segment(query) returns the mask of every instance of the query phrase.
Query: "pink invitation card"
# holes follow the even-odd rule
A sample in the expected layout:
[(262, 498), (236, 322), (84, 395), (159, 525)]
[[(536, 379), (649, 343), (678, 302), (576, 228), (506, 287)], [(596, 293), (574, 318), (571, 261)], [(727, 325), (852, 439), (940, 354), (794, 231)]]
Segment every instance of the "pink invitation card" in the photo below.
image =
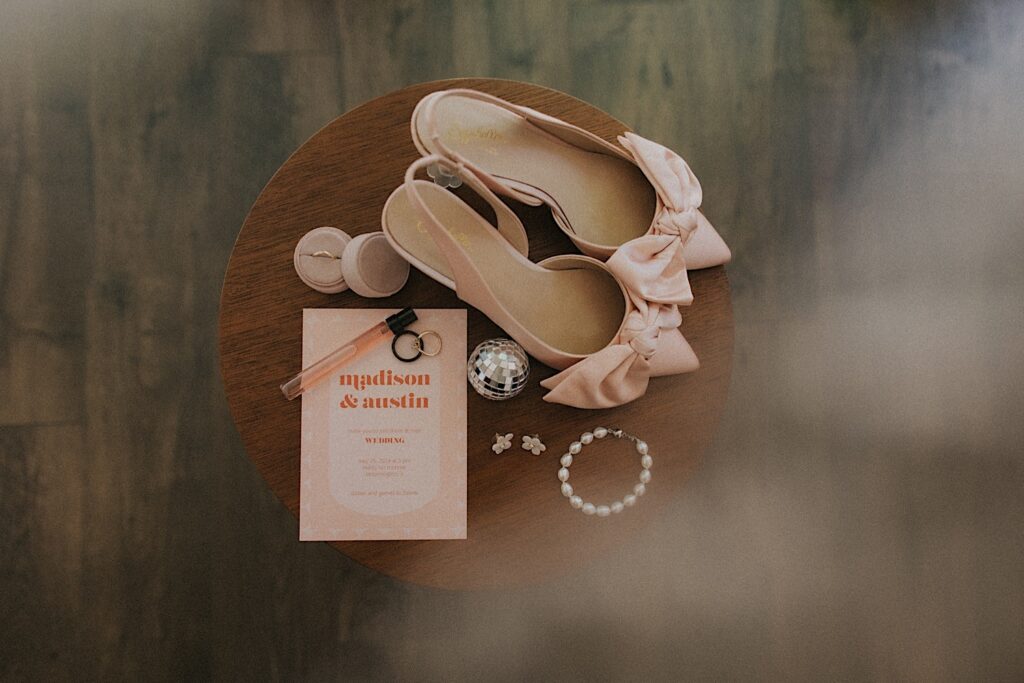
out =
[[(441, 354), (407, 363), (394, 358), (388, 340), (302, 394), (300, 540), (464, 539), (466, 535), (466, 311), (462, 309), (416, 309), (419, 320), (410, 327), (415, 331), (435, 330), (443, 339)], [(303, 368), (308, 366), (393, 313), (398, 309), (304, 309), (303, 314)]]

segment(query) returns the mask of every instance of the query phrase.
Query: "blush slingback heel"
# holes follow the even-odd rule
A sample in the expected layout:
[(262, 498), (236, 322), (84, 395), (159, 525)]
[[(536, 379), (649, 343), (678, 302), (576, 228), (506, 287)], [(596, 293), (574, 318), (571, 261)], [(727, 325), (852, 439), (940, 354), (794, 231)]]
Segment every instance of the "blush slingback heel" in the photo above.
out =
[[(549, 391), (544, 400), (584, 408), (601, 408), (624, 404), (644, 394), (650, 376), (676, 374), (697, 369), (698, 359), (679, 331), (680, 317), (677, 307), (648, 301), (630, 291), (601, 261), (582, 255), (559, 255), (535, 264), (528, 259), (526, 233), (518, 218), (471, 169), (432, 154), (413, 163), (406, 172), (404, 184), (392, 193), (382, 211), (382, 230), (395, 250), (415, 267), (457, 293), (458, 297), (487, 315), (539, 361), (562, 371), (541, 383)], [(461, 199), (433, 183), (415, 178), (417, 171), (442, 162), (494, 208), (498, 227), (494, 227)]]
[(686, 305), (693, 299), (685, 271), (724, 264), (732, 258), (728, 246), (699, 210), (702, 200), (701, 186), (685, 161), (671, 150), (630, 132), (619, 137), (620, 148), (581, 128), (535, 110), (469, 88), (433, 92), (418, 103), (411, 118), (412, 139), (422, 155), (441, 155), (443, 168), (459, 163), (471, 169), (498, 193), (532, 205), (548, 205), (557, 224), (583, 253), (604, 260), (628, 287), (651, 301)]

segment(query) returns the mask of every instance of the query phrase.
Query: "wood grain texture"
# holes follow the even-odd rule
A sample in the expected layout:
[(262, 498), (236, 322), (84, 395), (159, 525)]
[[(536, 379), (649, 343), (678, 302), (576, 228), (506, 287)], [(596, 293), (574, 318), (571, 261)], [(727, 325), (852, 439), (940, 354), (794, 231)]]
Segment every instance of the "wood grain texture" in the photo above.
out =
[[(364, 564), (406, 581), (448, 588), (483, 588), (535, 582), (581, 567), (580, 555), (595, 557), (641, 532), (687, 480), (715, 429), (727, 395), (732, 348), (732, 322), (728, 283), (722, 267), (692, 274), (696, 303), (684, 311), (684, 331), (701, 360), (701, 369), (689, 375), (654, 379), (643, 398), (619, 409), (588, 411), (544, 403), (539, 381), (555, 372), (535, 362), (529, 388), (513, 401), (494, 403), (470, 392), (468, 411), (468, 538), (464, 541), (338, 542), (333, 545)], [(299, 368), (302, 308), (465, 307), (452, 292), (415, 270), (404, 290), (384, 300), (365, 299), (349, 291), (327, 296), (307, 289), (295, 276), (291, 255), (298, 238), (317, 225), (333, 225), (353, 235), (378, 230), (383, 203), (418, 155), (407, 132), (414, 105), (428, 92), (459, 86), (481, 90), (569, 121), (613, 141), (625, 126), (607, 115), (563, 93), (515, 81), (468, 79), (418, 84), (372, 100), (328, 124), (290, 157), (260, 194), (241, 229), (225, 274), (220, 320), (221, 367), (229, 404), (249, 454), (277, 496), (297, 515), (299, 508), (299, 458), (300, 404), (282, 398), (277, 385)], [(559, 457), (579, 434), (600, 424), (618, 426), (647, 440), (658, 460), (657, 482), (638, 507), (601, 525), (570, 511), (554, 479)], [(578, 465), (578, 486), (596, 501), (621, 497), (633, 484), (638, 460), (626, 444), (602, 443)], [(534, 261), (575, 250), (545, 208), (522, 210)], [(549, 448), (542, 456), (494, 457), (489, 447), (495, 432), (539, 433)], [(469, 347), (504, 333), (477, 311), (470, 309)]]
[[(1021, 420), (1024, 175), (1024, 6), (1008, 0), (577, 0), (504, 3), (493, 0), (180, 0), (174, 3), (116, 0), (6, 0), (0, 6), (0, 679), (7, 680), (481, 680), (1021, 680), (1024, 676), (1024, 424)], [(367, 101), (413, 83), (462, 76), (518, 79), (570, 93), (683, 154), (703, 183), (705, 211), (735, 252), (728, 270), (735, 321), (735, 351), (729, 398), (717, 436), (684, 488), (645, 530), (659, 540), (624, 544), (565, 578), (516, 590), (456, 592), (419, 588), (367, 568), (327, 545), (296, 543), (297, 523), (248, 459), (226, 404), (218, 366), (217, 335), (220, 288), (238, 230), (261, 190), (294, 150), (330, 120)]]

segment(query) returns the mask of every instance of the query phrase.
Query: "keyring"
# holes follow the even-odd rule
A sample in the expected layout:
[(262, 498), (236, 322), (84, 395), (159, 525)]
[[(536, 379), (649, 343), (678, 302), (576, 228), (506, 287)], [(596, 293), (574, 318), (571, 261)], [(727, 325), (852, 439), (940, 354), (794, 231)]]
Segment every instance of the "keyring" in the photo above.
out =
[[(415, 361), (423, 354), (423, 350), (420, 346), (420, 335), (413, 331), (408, 329), (402, 331), (394, 336), (391, 345), (393, 355), (400, 361), (410, 363)], [(399, 339), (407, 335), (415, 338), (413, 345), (416, 354), (411, 357), (405, 357), (399, 354), (397, 350), (397, 343)]]
[[(438, 355), (442, 351), (443, 341), (439, 333), (433, 330), (427, 330), (416, 335), (416, 340), (414, 344), (415, 348), (424, 355), (431, 357)], [(435, 351), (428, 351), (424, 339), (431, 336), (435, 337), (437, 340), (437, 346)]]

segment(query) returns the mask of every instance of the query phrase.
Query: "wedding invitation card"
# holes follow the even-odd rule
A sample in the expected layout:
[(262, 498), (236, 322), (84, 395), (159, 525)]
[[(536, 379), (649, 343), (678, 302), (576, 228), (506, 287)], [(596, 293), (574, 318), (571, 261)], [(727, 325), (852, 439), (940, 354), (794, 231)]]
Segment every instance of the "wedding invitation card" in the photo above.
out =
[[(401, 362), (392, 353), (389, 339), (354, 362), (339, 369), (302, 395), (300, 540), (464, 539), (466, 535), (466, 311), (462, 309), (416, 309), (419, 320), (410, 327), (415, 331), (436, 330), (443, 342), (438, 356), (423, 355), (413, 362)], [(303, 368), (308, 366), (396, 311), (384, 309), (304, 309), (303, 314)]]

